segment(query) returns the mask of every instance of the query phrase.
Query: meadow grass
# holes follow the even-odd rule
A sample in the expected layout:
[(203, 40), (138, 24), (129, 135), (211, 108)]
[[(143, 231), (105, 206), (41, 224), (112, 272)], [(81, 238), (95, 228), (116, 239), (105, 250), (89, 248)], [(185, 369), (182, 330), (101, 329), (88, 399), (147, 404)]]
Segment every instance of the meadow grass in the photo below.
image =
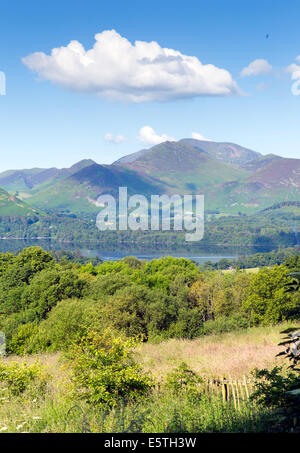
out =
[[(272, 411), (257, 406), (250, 400), (240, 400), (240, 408), (235, 408), (232, 400), (224, 402), (220, 393), (201, 391), (197, 397), (192, 397), (188, 394), (174, 394), (162, 387), (158, 387), (144, 400), (137, 404), (126, 404), (106, 413), (100, 409), (71, 399), (69, 390), (70, 386), (70, 376), (59, 353), (53, 354), (38, 354), (24, 357), (12, 356), (4, 358), (4, 362), (12, 361), (33, 363), (37, 360), (44, 365), (52, 378), (49, 384), (45, 395), (34, 398), (26, 392), (18, 397), (10, 397), (2, 387), (0, 398), (0, 432), (108, 432), (159, 432), (163, 433), (182, 432), (252, 432), (264, 431), (272, 418)], [(174, 339), (157, 344), (144, 343), (135, 354), (137, 359), (145, 371), (149, 372), (162, 382), (167, 374), (184, 361), (188, 366), (201, 375), (219, 377), (224, 376), (238, 378), (244, 375), (249, 376), (252, 368), (269, 368), (276, 364), (280, 365), (282, 361), (274, 358), (279, 349), (277, 345), (280, 339), (280, 331), (291, 325), (289, 322), (273, 327), (258, 327), (232, 333), (205, 336), (194, 340)]]
[(273, 365), (282, 363), (282, 359), (274, 357), (281, 350), (277, 345), (280, 340), (280, 332), (293, 324), (285, 322), (279, 325), (268, 327), (254, 327), (244, 330), (234, 332), (215, 335), (207, 335), (194, 340), (176, 339), (172, 339), (158, 344), (144, 343), (137, 353), (138, 360), (146, 370), (150, 371), (153, 375), (159, 379), (165, 375), (182, 362), (184, 362), (197, 373), (216, 377), (229, 376), (236, 378), (240, 378), (244, 375), (249, 375), (254, 368), (269, 368)]
[(65, 397), (62, 391), (48, 394), (43, 399), (31, 400), (25, 395), (0, 404), (0, 432), (21, 433), (37, 433), (92, 432), (116, 433), (121, 432), (170, 433), (223, 432), (264, 432), (268, 421), (272, 420), (272, 412), (256, 406), (249, 400), (241, 401), (239, 409), (235, 408), (232, 401), (224, 402), (220, 395), (203, 393), (196, 398), (191, 398), (187, 395), (155, 390), (154, 392), (138, 404), (124, 404), (108, 412), (81, 402), (72, 401)]

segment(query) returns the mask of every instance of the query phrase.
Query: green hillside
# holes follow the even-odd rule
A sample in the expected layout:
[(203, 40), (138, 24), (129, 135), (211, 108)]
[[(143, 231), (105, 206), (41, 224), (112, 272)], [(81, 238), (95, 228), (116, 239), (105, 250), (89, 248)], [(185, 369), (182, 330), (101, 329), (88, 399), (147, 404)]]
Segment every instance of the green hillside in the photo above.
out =
[(129, 195), (137, 193), (148, 196), (152, 194), (205, 194), (205, 210), (217, 215), (253, 214), (277, 203), (300, 200), (300, 159), (289, 159), (271, 154), (266, 156), (235, 144), (184, 139), (177, 142), (164, 142), (149, 149), (128, 155), (111, 165), (100, 165), (88, 159), (82, 160), (69, 168), (59, 169), (55, 168), (8, 171), (0, 174), (0, 186), (19, 199), (40, 210), (78, 213), (94, 213), (98, 211), (97, 200), (100, 194), (110, 194), (117, 197), (119, 187), (124, 186), (128, 188)]
[[(298, 201), (300, 197), (300, 160), (284, 158), (273, 155), (264, 156), (236, 145), (226, 144), (219, 144), (194, 140), (182, 140), (178, 142), (166, 142), (122, 159), (114, 164), (135, 170), (140, 173), (149, 174), (164, 182), (168, 192), (184, 194), (194, 192), (206, 194), (206, 210), (220, 213), (235, 214), (239, 213), (252, 214), (279, 202)], [(229, 145), (223, 149), (221, 145)], [(227, 161), (234, 160), (234, 164)], [(195, 146), (196, 141), (200, 146)]]
[(36, 215), (41, 213), (40, 211), (30, 206), (26, 203), (20, 200), (14, 196), (2, 189), (0, 189), (0, 216), (23, 216)]
[[(211, 157), (226, 163), (237, 165), (244, 165), (253, 160), (259, 159), (263, 156), (259, 153), (236, 144), (227, 142), (216, 142), (205, 140), (187, 139), (183, 139), (177, 142), (178, 146), (183, 146), (187, 145), (192, 148), (199, 151), (204, 152)], [(116, 163), (124, 164), (131, 163), (137, 160), (137, 159), (145, 157), (147, 154), (152, 152), (153, 148), (142, 150), (119, 159)]]
[(102, 166), (95, 163), (82, 169), (76, 173), (62, 180), (56, 182), (33, 193), (30, 199), (30, 203), (37, 207), (52, 210), (67, 210), (74, 213), (83, 212), (98, 212), (97, 199), (102, 193), (109, 194), (118, 197), (119, 186), (123, 186), (128, 188), (128, 194), (141, 193), (146, 195), (155, 194), (159, 194), (163, 189), (160, 184), (127, 168), (120, 168), (112, 166)]
[(40, 188), (48, 186), (75, 173), (85, 167), (95, 163), (91, 160), (86, 159), (79, 162), (69, 168), (58, 169), (54, 167), (48, 169), (40, 168), (36, 168), (21, 170), (11, 170), (1, 173), (0, 174), (0, 187), (11, 193), (18, 193), (21, 197), (25, 195), (29, 192), (35, 191), (36, 187)]
[(165, 142), (154, 147), (146, 153), (139, 156), (132, 162), (125, 164), (121, 161), (115, 165), (121, 165), (136, 171), (141, 174), (148, 174), (164, 183), (168, 192), (184, 194), (185, 193), (208, 193), (212, 186), (218, 185), (221, 183), (233, 181), (239, 181), (248, 175), (247, 171), (225, 163), (213, 158), (203, 151), (202, 151), (182, 142)]

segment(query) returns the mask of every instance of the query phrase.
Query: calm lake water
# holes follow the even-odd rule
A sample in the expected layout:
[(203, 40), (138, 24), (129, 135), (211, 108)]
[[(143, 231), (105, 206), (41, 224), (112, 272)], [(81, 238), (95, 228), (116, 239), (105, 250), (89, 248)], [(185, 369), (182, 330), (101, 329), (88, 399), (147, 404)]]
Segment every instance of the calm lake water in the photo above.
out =
[(79, 251), (84, 256), (93, 257), (97, 256), (103, 260), (116, 260), (121, 259), (127, 256), (135, 256), (140, 259), (149, 260), (166, 256), (182, 257), (187, 258), (199, 263), (203, 263), (207, 261), (217, 262), (224, 257), (230, 259), (243, 255), (248, 255), (257, 251), (247, 248), (233, 247), (227, 248), (198, 246), (187, 246), (183, 248), (168, 248), (164, 249), (160, 246), (156, 248), (142, 247), (138, 247), (133, 244), (129, 245), (120, 245), (113, 247), (101, 247), (101, 244), (93, 243), (63, 242), (43, 240), (18, 240), (12, 239), (10, 240), (0, 240), (0, 252), (11, 252), (15, 253), (27, 247), (34, 246), (39, 246), (46, 250), (62, 250)]

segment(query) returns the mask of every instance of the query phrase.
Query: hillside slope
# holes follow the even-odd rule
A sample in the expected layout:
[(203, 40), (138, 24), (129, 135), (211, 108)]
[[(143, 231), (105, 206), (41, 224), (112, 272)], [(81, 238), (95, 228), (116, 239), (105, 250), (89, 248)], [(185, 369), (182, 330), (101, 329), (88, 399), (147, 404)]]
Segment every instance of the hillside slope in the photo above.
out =
[(205, 206), (207, 211), (218, 214), (252, 214), (280, 202), (295, 201), (300, 200), (300, 159), (289, 159), (271, 154), (266, 156), (235, 144), (184, 139), (177, 142), (164, 142), (149, 149), (128, 155), (111, 165), (100, 165), (88, 159), (79, 162), (69, 168), (59, 170), (55, 168), (11, 171), (0, 174), (0, 187), (2, 182), (4, 189), (38, 209), (79, 213), (90, 213), (98, 211), (97, 199), (102, 193), (111, 194), (117, 197), (119, 187), (124, 186), (128, 188), (129, 195), (135, 193), (149, 196), (153, 194), (202, 194), (206, 196)]
[(166, 142), (155, 146), (146, 152), (136, 156), (135, 160), (126, 163), (122, 160), (113, 164), (116, 166), (121, 166), (155, 178), (163, 182), (167, 191), (171, 193), (208, 193), (212, 186), (226, 182), (235, 181), (239, 181), (248, 175), (247, 171), (223, 162), (212, 157), (204, 151), (196, 148), (184, 142)]
[(30, 206), (26, 203), (22, 201), (0, 188), (0, 216), (23, 216), (36, 215), (40, 215), (41, 213), (40, 211)]
[(99, 165), (95, 163), (85, 167), (71, 175), (49, 186), (42, 188), (30, 197), (30, 203), (41, 208), (53, 210), (63, 210), (77, 213), (80, 212), (97, 212), (99, 209), (97, 205), (97, 198), (102, 194), (110, 194), (118, 198), (119, 187), (128, 187), (128, 195), (136, 193), (145, 195), (156, 194), (160, 194), (163, 190), (160, 184), (151, 178), (139, 174), (129, 169), (119, 167)]
[[(201, 152), (204, 152), (211, 157), (226, 163), (237, 165), (243, 165), (253, 160), (261, 158), (261, 154), (236, 144), (227, 142), (217, 142), (192, 139), (183, 139), (176, 142), (168, 142), (171, 144), (176, 144), (176, 147), (182, 147), (183, 150), (188, 145), (189, 147)], [(148, 149), (144, 149), (124, 157), (115, 162), (117, 164), (129, 164), (141, 158), (145, 158), (147, 154), (151, 153), (155, 147)]]
[(17, 192), (26, 193), (38, 186), (51, 184), (58, 180), (62, 179), (69, 176), (83, 168), (94, 163), (92, 160), (87, 159), (79, 162), (69, 168), (57, 169), (59, 168), (53, 167), (48, 169), (42, 168), (36, 168), (21, 170), (11, 170), (1, 173), (0, 174), (0, 187), (11, 193)]

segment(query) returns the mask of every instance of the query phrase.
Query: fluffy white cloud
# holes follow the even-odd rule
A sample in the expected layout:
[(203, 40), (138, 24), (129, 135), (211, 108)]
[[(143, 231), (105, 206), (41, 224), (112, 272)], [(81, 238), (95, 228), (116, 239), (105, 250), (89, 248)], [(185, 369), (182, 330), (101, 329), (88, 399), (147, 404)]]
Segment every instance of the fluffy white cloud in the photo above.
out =
[[(294, 82), (292, 86), (291, 90), (294, 95), (300, 95), (300, 65), (295, 63), (292, 64), (286, 68), (286, 71), (291, 74), (291, 78)], [(295, 60), (298, 63), (300, 63), (300, 55), (296, 57)]]
[(272, 67), (268, 62), (267, 60), (261, 59), (257, 59), (253, 61), (246, 67), (244, 68), (243, 69), (240, 74), (242, 77), (251, 76), (255, 76), (261, 74), (267, 74), (271, 72), (272, 71)]
[(143, 142), (144, 144), (149, 145), (156, 145), (163, 142), (168, 141), (175, 141), (175, 139), (165, 134), (159, 135), (155, 132), (153, 128), (149, 126), (145, 126), (140, 129), (139, 134), (139, 140)]
[(291, 74), (291, 76), (292, 80), (296, 80), (300, 78), (300, 55), (296, 57), (295, 60), (298, 64), (294, 63), (290, 65), (286, 68), (286, 71)]
[(212, 140), (205, 137), (201, 134), (196, 132), (192, 132), (192, 138), (198, 140), (206, 141), (210, 141)]
[(104, 137), (105, 140), (112, 143), (117, 144), (119, 144), (128, 140), (127, 139), (125, 136), (121, 135), (114, 135), (110, 133), (107, 133)]
[(33, 53), (22, 59), (23, 63), (31, 70), (37, 72), (40, 77), (72, 91), (91, 93), (110, 100), (119, 100), (133, 102), (163, 101), (201, 96), (228, 96), (242, 93), (228, 71), (217, 67), (211, 64), (202, 64), (195, 56), (188, 56), (170, 48), (163, 48), (156, 42), (137, 41), (133, 44), (114, 30), (107, 30), (95, 35), (96, 42), (90, 50), (86, 50), (80, 42), (73, 40), (65, 47), (54, 48), (49, 56), (43, 52)]

